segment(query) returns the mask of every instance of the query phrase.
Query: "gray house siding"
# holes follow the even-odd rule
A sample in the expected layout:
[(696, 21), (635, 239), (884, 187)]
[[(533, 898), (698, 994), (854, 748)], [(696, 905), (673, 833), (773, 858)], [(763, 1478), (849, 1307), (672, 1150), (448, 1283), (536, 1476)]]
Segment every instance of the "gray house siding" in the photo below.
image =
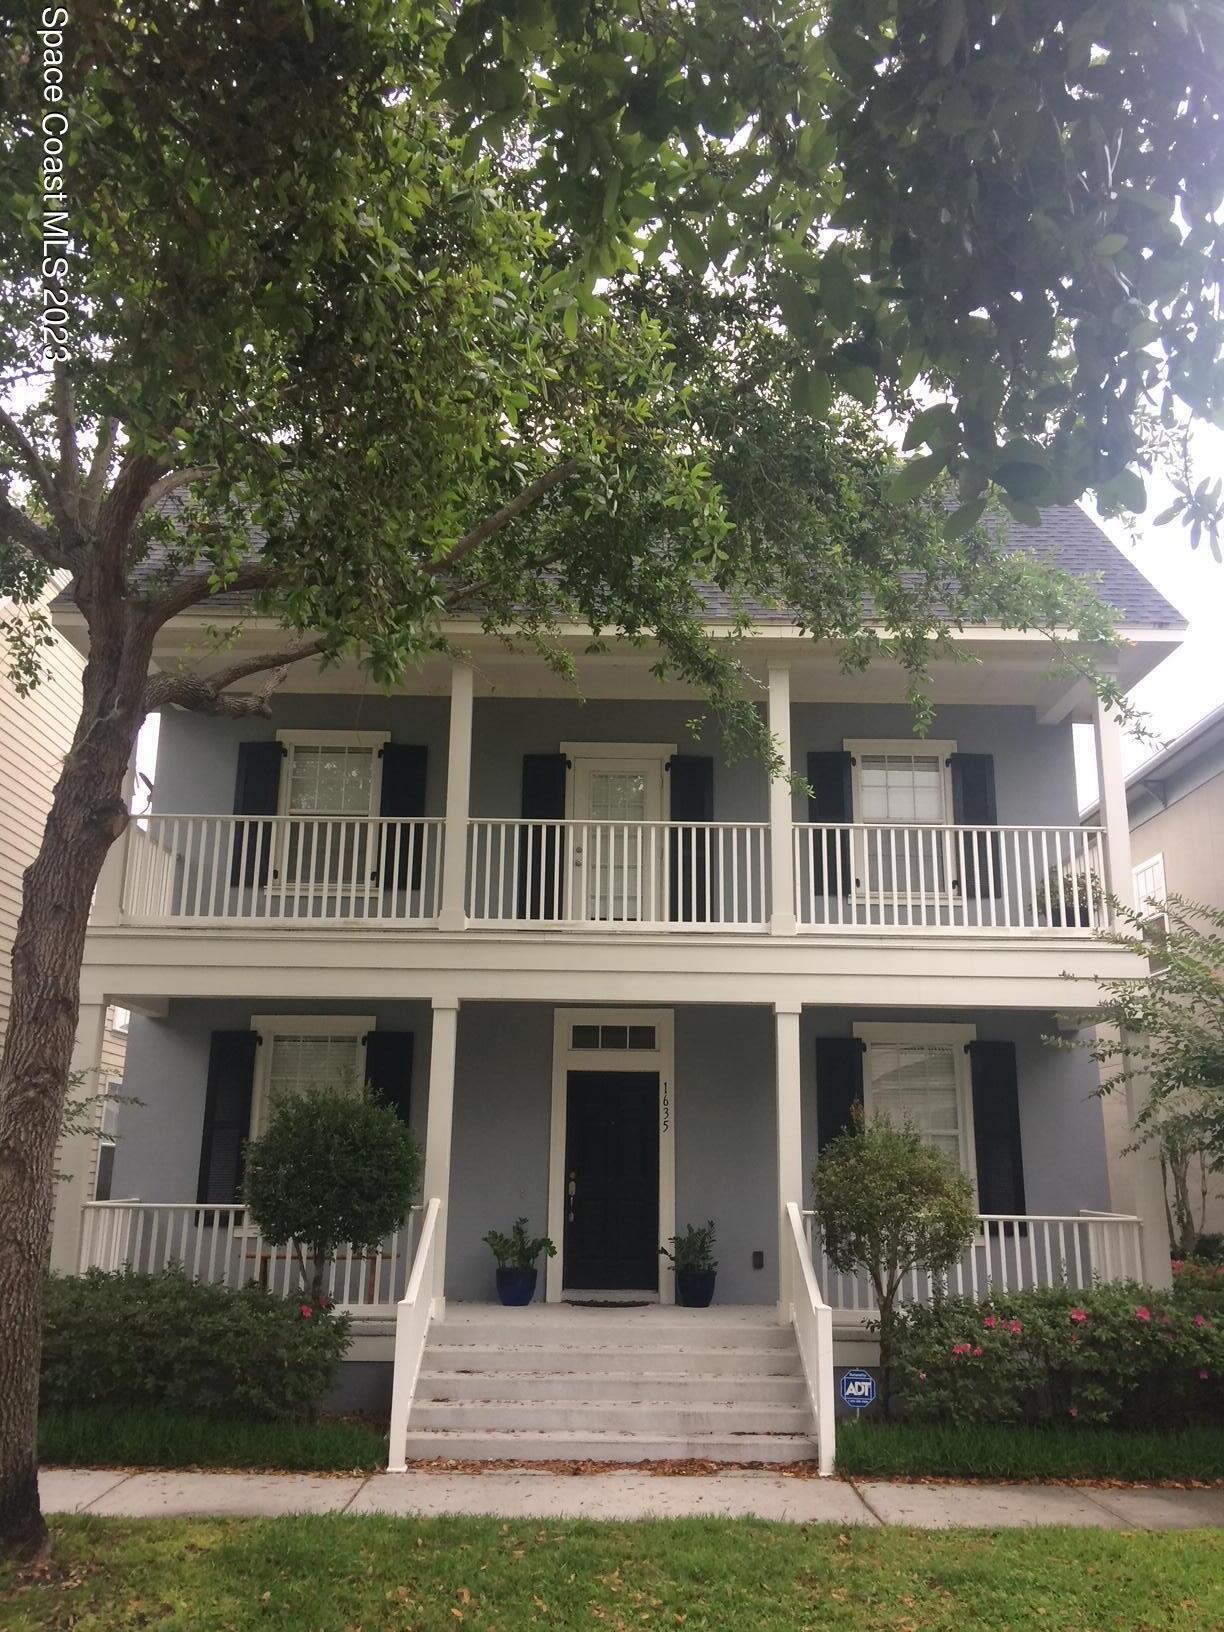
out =
[[(562, 741), (675, 743), (680, 752), (706, 754), (714, 758), (714, 810), (717, 820), (766, 821), (769, 791), (759, 762), (751, 756), (730, 760), (716, 723), (693, 701), (508, 699), (478, 698), (474, 704), (471, 803), (473, 817), (519, 816), (524, 754), (555, 752)], [(429, 753), (425, 814), (444, 813), (449, 702), (446, 698), (399, 696), (290, 695), (274, 700), (271, 719), (230, 721), (171, 711), (162, 715), (153, 808), (166, 813), (225, 813), (232, 809), (239, 742), (272, 739), (282, 727), (387, 730), (396, 741), (425, 744)], [(994, 754), (999, 820), (1004, 823), (1073, 825), (1078, 821), (1071, 728), (1038, 726), (1031, 708), (960, 706), (939, 709), (930, 730), (931, 738), (956, 741), (959, 750)], [(905, 706), (797, 704), (792, 709), (793, 766), (802, 775), (809, 751), (840, 748), (846, 738), (910, 739), (913, 735), (913, 715)], [(806, 819), (806, 801), (796, 794), (795, 816)], [(695, 718), (704, 721), (696, 737), (688, 727)]]
[[(677, 1224), (716, 1222), (720, 1301), (768, 1304), (777, 1298), (776, 1184), (773, 1015), (765, 1008), (693, 1006), (677, 1008), (675, 1085)], [(523, 1215), (540, 1234), (546, 1230), (554, 1007), (543, 1004), (475, 1004), (461, 1010), (457, 1058), (447, 1274), (448, 1295), (460, 1300), (493, 1297), (492, 1261), (481, 1237)], [(1054, 1051), (1041, 1040), (1054, 1027), (1050, 1016), (995, 1011), (948, 1013), (808, 1008), (802, 1018), (804, 1173), (811, 1174), (817, 1149), (815, 1038), (849, 1034), (856, 1019), (974, 1022), (981, 1038), (1016, 1042), (1027, 1211), (1068, 1214), (1109, 1205), (1104, 1136), (1091, 1062), (1083, 1054)], [(150, 1201), (191, 1201), (196, 1196), (210, 1032), (249, 1025), (252, 1013), (320, 1010), (271, 1002), (175, 1002), (165, 1020), (132, 1017), (126, 1090), (144, 1103), (122, 1110), (113, 1195)], [(329, 1006), (329, 1012), (373, 1012), (379, 1026), (416, 1033), (411, 1122), (424, 1141), (428, 1100), (430, 1010), (422, 1003)], [(753, 1269), (753, 1253), (764, 1253), (764, 1269)]]

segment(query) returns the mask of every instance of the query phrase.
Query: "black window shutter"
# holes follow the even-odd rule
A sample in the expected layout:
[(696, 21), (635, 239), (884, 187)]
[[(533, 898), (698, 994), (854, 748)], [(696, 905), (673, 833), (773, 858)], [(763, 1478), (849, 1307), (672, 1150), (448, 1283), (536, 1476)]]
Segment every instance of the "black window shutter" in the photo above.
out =
[[(234, 814), (270, 817), (277, 814), (283, 747), (277, 740), (242, 741), (238, 746), (237, 770), (234, 800)], [(273, 824), (268, 822), (233, 823), (230, 884), (267, 884), (273, 845)]]
[[(997, 822), (997, 811), (993, 754), (955, 753), (949, 757), (953, 799), (953, 820), (956, 825), (974, 827), (993, 827)], [(961, 852), (963, 847), (963, 875), (959, 881), (964, 898), (988, 897), (999, 893), (1001, 884), (1000, 851), (997, 834), (978, 834), (975, 839), (957, 843), (954, 853), (954, 863), (959, 869)]]
[(366, 1036), (366, 1079), (376, 1096), (395, 1111), (400, 1120), (407, 1125), (409, 1120), (414, 1041), (413, 1032), (374, 1030)]
[(968, 1045), (971, 1065), (975, 1148), (980, 1211), (989, 1214), (1019, 1215), (1025, 1212), (1025, 1202), (1015, 1046), (1011, 1041), (976, 1041)]
[(254, 1067), (258, 1037), (253, 1030), (212, 1032), (209, 1060), (197, 1202), (233, 1205), (240, 1200), (243, 1165), (243, 1145), (249, 1135)]
[(816, 1038), (817, 1138), (818, 1155), (831, 1141), (852, 1128), (854, 1107), (863, 1105), (863, 1067), (864, 1045), (859, 1038), (834, 1036)]
[[(564, 914), (564, 881), (558, 878), (560, 852), (559, 829), (524, 825), (519, 836), (518, 916), (522, 918), (550, 919)], [(564, 819), (568, 760), (562, 753), (523, 755), (521, 816), (529, 822), (557, 821)]]
[[(425, 746), (387, 742), (381, 750), (381, 782), (380, 815), (389, 818), (421, 817), (425, 814), (428, 751)], [(422, 825), (383, 828), (380, 874), (385, 877), (394, 869), (394, 887), (418, 889), (421, 885), (426, 831)]]
[[(813, 751), (807, 755), (807, 779), (811, 792), (808, 803), (809, 822), (846, 825), (853, 821), (852, 756), (848, 751)], [(820, 875), (812, 881), (815, 893), (828, 896), (850, 894), (853, 883), (849, 832), (827, 834), (821, 852)]]
[[(716, 902), (709, 899), (717, 893), (718, 879), (711, 875), (708, 890), (706, 875), (709, 852), (709, 834), (703, 830), (669, 833), (669, 916), (673, 921), (703, 922), (717, 916)], [(712, 757), (676, 754), (669, 761), (669, 814), (671, 822), (694, 823), (713, 821), (714, 763)]]

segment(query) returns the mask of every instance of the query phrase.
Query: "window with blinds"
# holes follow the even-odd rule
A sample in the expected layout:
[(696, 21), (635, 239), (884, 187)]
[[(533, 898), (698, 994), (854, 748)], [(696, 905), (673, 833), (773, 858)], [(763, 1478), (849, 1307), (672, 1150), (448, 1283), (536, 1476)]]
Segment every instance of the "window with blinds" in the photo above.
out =
[(882, 1115), (898, 1126), (911, 1121), (927, 1144), (939, 1149), (959, 1165), (963, 1164), (962, 1120), (956, 1062), (952, 1045), (936, 1044), (904, 1045), (873, 1043), (867, 1049), (867, 1108), (870, 1115)]
[(361, 1056), (361, 1037), (350, 1035), (306, 1035), (276, 1034), (266, 1041), (271, 1050), (267, 1071), (267, 1090), (258, 1111), (258, 1127), (252, 1131), (257, 1135), (266, 1128), (270, 1106), (283, 1096), (295, 1094), (312, 1087), (331, 1087), (356, 1091), (360, 1080)]
[(859, 765), (861, 820), (871, 823), (944, 823), (946, 814), (944, 768), (938, 754), (887, 753), (862, 753)]

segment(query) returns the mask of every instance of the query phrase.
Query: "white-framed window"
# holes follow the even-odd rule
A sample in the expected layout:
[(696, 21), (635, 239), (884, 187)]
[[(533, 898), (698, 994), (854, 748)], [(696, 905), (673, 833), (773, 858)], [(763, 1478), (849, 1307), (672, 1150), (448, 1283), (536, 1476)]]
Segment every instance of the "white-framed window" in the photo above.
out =
[(864, 1043), (864, 1111), (867, 1118), (882, 1114), (899, 1126), (910, 1120), (927, 1143), (953, 1158), (976, 1185), (973, 1132), (971, 1076), (967, 1045), (976, 1039), (976, 1027), (968, 1024), (885, 1023), (856, 1023), (853, 1034)]
[(128, 1033), (130, 1025), (130, 1010), (116, 1005), (111, 1005), (108, 1010), (106, 1028), (124, 1036)]
[(373, 1016), (336, 1015), (328, 1016), (253, 1016), (251, 1026), (260, 1038), (252, 1096), (250, 1137), (258, 1137), (267, 1126), (270, 1106), (277, 1098), (316, 1086), (350, 1087), (357, 1094), (365, 1077), (365, 1039), (376, 1023)]
[(843, 742), (852, 759), (854, 813), (856, 822), (869, 824), (946, 825), (952, 821), (952, 797), (949, 758), (957, 750), (955, 741), (920, 742), (913, 739), (863, 739)]
[(380, 751), (390, 737), (384, 731), (296, 730), (278, 730), (277, 739), (286, 751), (279, 787), (279, 814), (291, 816), (346, 816), (364, 819), (377, 814), (380, 802), (382, 761)]
[(1158, 970), (1168, 931), (1168, 917), (1162, 906), (1167, 897), (1167, 890), (1163, 852), (1158, 853), (1132, 868), (1133, 891), (1136, 907), (1143, 920), (1143, 938), (1151, 950), (1150, 963), (1153, 971)]
[(123, 1092), (123, 1078), (107, 1079), (102, 1085), (98, 1124), (99, 1142), (94, 1182), (94, 1200), (107, 1201), (112, 1199), (113, 1174), (120, 1105), (119, 1100)]

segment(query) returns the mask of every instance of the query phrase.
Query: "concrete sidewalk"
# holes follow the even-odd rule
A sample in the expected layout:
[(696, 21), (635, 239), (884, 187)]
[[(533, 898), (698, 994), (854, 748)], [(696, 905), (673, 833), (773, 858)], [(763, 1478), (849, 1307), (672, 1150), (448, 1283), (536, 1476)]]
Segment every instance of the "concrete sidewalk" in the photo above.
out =
[(963, 1483), (913, 1484), (866, 1480), (791, 1478), (760, 1472), (730, 1472), (698, 1477), (662, 1476), (631, 1472), (573, 1476), (525, 1471), (493, 1471), (484, 1474), (420, 1473), (337, 1476), (192, 1472), (132, 1473), (121, 1470), (47, 1469), (39, 1477), (44, 1511), (121, 1517), (278, 1516), (293, 1513), (381, 1513), (408, 1517), (487, 1516), (509, 1519), (627, 1520), (687, 1517), (744, 1517), (804, 1524), (889, 1524), (932, 1529), (1026, 1527), (1056, 1525), (1121, 1530), (1173, 1530), (1224, 1526), (1224, 1489), (1197, 1490)]

